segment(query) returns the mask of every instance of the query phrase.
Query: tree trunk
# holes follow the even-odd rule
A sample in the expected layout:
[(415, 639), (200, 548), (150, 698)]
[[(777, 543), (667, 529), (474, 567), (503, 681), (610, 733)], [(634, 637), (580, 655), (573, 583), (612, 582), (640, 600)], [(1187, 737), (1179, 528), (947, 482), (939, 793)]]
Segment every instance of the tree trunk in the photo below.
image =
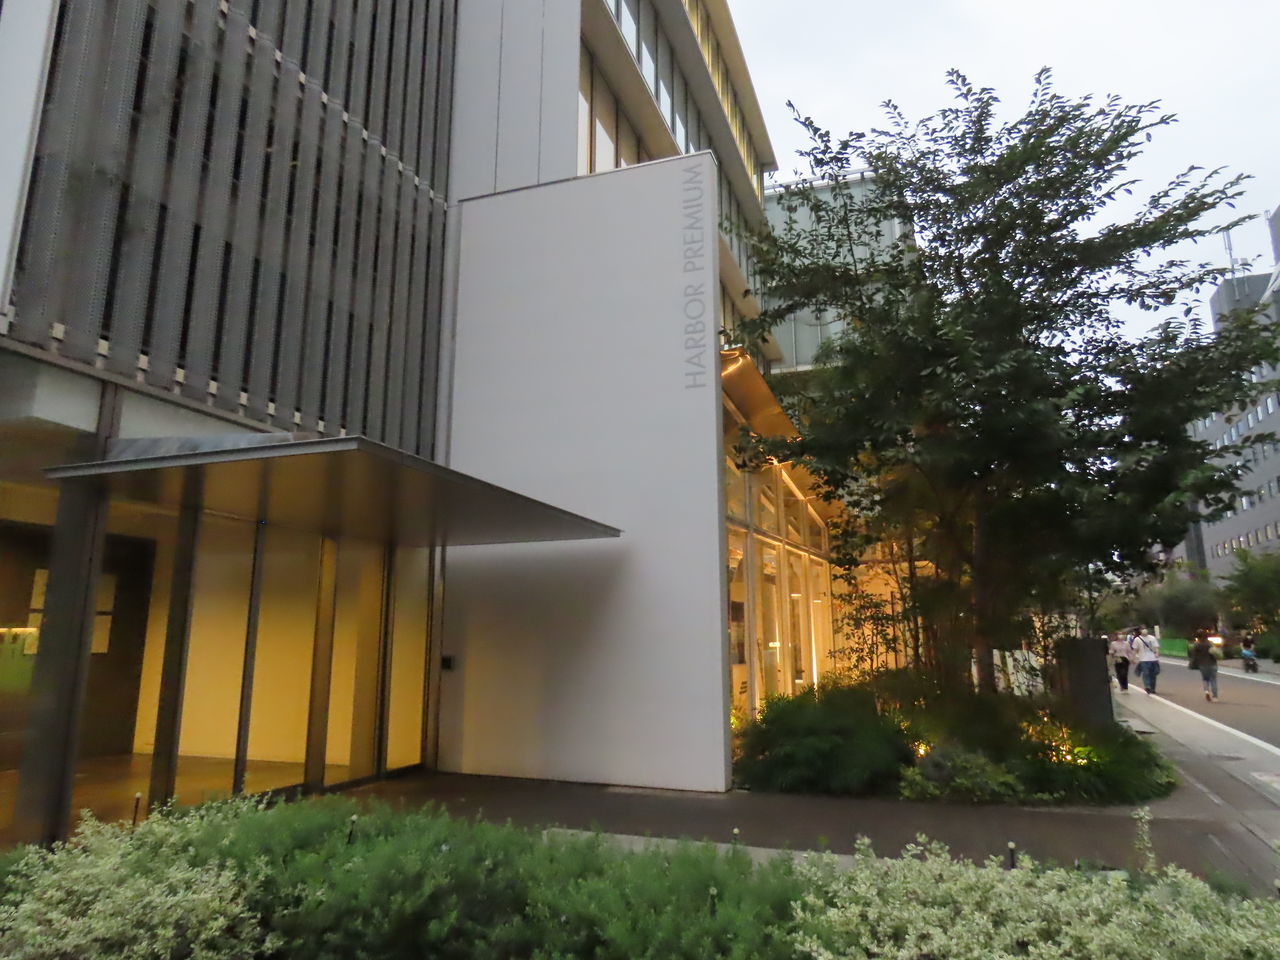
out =
[(985, 509), (980, 499), (974, 518), (973, 536), (972, 591), (973, 619), (974, 624), (972, 645), (974, 658), (976, 662), (977, 686), (979, 693), (996, 693), (996, 675), (992, 654), (995, 623), (995, 601), (990, 552), (990, 540)]

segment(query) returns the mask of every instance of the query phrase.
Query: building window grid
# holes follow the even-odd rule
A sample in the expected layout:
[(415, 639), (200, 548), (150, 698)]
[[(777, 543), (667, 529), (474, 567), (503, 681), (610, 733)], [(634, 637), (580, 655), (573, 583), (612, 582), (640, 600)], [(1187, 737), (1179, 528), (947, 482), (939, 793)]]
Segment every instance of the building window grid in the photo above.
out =
[[(659, 21), (652, 0), (612, 0), (609, 9), (636, 59), (646, 83), (650, 88), (681, 150), (685, 152), (706, 147), (705, 136), (701, 145), (691, 144), (694, 112), (693, 97), (687, 97), (687, 125), (685, 131), (679, 131), (676, 110), (681, 87), (687, 90), (689, 85), (675, 64), (669, 40)], [(685, 0), (686, 9), (723, 110), (728, 120), (737, 147), (757, 195), (763, 196), (763, 171), (749, 132), (745, 116), (712, 25), (710, 15), (700, 0)]]

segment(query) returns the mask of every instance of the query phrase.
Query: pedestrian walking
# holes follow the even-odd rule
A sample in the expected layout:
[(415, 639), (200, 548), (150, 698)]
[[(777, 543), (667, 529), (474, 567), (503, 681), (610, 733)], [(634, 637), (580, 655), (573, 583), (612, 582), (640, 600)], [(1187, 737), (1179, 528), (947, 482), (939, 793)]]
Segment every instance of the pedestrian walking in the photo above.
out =
[(1138, 663), (1136, 669), (1143, 682), (1145, 692), (1149, 695), (1155, 695), (1157, 686), (1157, 677), (1160, 671), (1159, 652), (1159, 643), (1156, 637), (1148, 632), (1135, 627), (1131, 633), (1130, 642)]
[(1218, 676), (1218, 662), (1217, 651), (1209, 640), (1207, 631), (1198, 630), (1189, 657), (1189, 666), (1200, 671), (1206, 701), (1215, 701), (1219, 699)]
[(1128, 693), (1130, 663), (1134, 655), (1133, 649), (1128, 639), (1121, 633), (1117, 633), (1109, 643), (1109, 650), (1115, 675), (1122, 693)]

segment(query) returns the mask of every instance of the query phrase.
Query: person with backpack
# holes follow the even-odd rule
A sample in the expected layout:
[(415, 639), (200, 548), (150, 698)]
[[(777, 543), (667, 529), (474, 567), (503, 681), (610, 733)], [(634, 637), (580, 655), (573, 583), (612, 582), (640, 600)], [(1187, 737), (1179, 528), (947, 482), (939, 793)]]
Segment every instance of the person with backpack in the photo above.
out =
[(1198, 629), (1189, 657), (1189, 667), (1200, 670), (1206, 701), (1219, 701), (1218, 678), (1218, 657), (1213, 645), (1208, 638), (1208, 631)]
[(1157, 678), (1160, 671), (1159, 652), (1159, 642), (1155, 636), (1145, 632), (1136, 626), (1132, 631), (1130, 642), (1137, 659), (1136, 670), (1143, 682), (1145, 692), (1149, 695), (1156, 694)]

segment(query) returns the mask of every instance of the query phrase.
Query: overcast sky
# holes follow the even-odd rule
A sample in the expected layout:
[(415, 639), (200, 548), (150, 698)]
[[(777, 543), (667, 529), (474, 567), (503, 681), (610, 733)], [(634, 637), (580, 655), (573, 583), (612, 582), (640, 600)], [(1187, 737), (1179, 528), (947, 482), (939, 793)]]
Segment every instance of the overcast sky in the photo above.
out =
[[(886, 0), (731, 0), (731, 6), (779, 161), (779, 178), (788, 177), (800, 164), (794, 152), (807, 142), (785, 108), (788, 100), (832, 131), (847, 132), (882, 124), (881, 102), (893, 98), (913, 120), (948, 104), (945, 70), (959, 67), (977, 86), (993, 86), (1010, 109), (1025, 105), (1036, 69), (1051, 66), (1058, 91), (1067, 96), (1117, 93), (1130, 103), (1160, 99), (1181, 121), (1159, 133), (1133, 172), (1155, 188), (1191, 164), (1253, 174), (1240, 209), (1261, 214), (1280, 205), (1280, 6), (1277, 0)], [(1235, 255), (1256, 258), (1260, 269), (1269, 269), (1272, 261), (1266, 226), (1260, 219), (1233, 232)], [(1213, 240), (1203, 252), (1224, 265), (1227, 257), (1221, 244)]]

